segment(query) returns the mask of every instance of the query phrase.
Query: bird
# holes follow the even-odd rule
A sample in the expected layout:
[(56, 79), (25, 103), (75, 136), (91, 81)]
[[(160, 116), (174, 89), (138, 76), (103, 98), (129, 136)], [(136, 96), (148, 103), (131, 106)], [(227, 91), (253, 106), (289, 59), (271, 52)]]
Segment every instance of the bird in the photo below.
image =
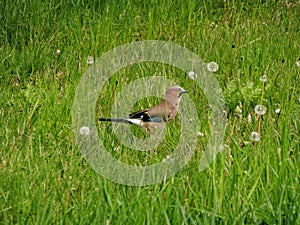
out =
[(165, 123), (172, 121), (175, 117), (179, 109), (179, 105), (183, 94), (188, 91), (179, 86), (172, 86), (166, 91), (162, 101), (157, 105), (150, 108), (141, 110), (136, 112), (130, 113), (128, 118), (99, 118), (99, 121), (105, 121), (114, 122), (127, 123), (140, 126), (144, 128), (149, 131), (150, 131), (154, 128), (164, 127)]

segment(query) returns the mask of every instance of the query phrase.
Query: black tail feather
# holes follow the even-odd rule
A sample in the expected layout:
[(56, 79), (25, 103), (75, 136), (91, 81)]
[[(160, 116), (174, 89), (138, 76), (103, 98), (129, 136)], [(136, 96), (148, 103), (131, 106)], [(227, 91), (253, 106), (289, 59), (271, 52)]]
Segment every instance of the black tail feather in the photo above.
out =
[(123, 118), (99, 118), (99, 121), (103, 121), (116, 122), (126, 123), (130, 123), (130, 122)]

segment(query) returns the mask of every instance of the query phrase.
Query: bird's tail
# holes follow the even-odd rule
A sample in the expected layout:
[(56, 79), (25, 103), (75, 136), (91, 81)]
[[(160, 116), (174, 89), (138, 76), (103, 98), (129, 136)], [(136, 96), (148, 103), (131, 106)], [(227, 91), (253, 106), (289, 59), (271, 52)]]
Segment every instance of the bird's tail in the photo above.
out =
[(99, 118), (99, 121), (117, 122), (122, 123), (126, 123), (133, 124), (137, 125), (142, 126), (142, 121), (140, 119), (124, 118)]
[(103, 121), (114, 122), (129, 123), (130, 123), (130, 122), (123, 118), (99, 118), (99, 121)]

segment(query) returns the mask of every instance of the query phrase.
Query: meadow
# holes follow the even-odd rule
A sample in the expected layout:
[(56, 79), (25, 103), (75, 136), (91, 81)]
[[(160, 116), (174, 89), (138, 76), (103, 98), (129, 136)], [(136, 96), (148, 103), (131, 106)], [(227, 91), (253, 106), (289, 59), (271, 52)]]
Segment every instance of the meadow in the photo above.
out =
[[(130, 1), (78, 0), (24, 1), (18, 0), (11, 2), (5, 0), (0, 2), (0, 83), (1, 87), (0, 112), (0, 224), (300, 224), (300, 5), (300, 1), (277, 1), (269, 0), (235, 1), (212, 0), (204, 1)], [(155, 184), (140, 186), (130, 186), (111, 181), (93, 170), (76, 144), (72, 121), (72, 107), (77, 86), (92, 62), (117, 46), (145, 40), (155, 40), (168, 41), (184, 47), (195, 53), (205, 62), (216, 62), (220, 68), (210, 75), (216, 77), (222, 89), (226, 105), (226, 130), (222, 145), (224, 149), (205, 170), (199, 170), (199, 163), (210, 137), (209, 104), (201, 89), (189, 77), (187, 71), (181, 71), (169, 65), (147, 62), (129, 66), (118, 71), (107, 83), (98, 98), (95, 110), (98, 134), (107, 150), (116, 158), (127, 164), (146, 165), (162, 161), (171, 153), (178, 143), (181, 122), (179, 116), (166, 128), (166, 137), (155, 151), (145, 152), (134, 151), (120, 143), (110, 123), (98, 123), (97, 117), (109, 117), (114, 99), (123, 88), (136, 79), (154, 76), (167, 78), (188, 90), (188, 95), (195, 103), (200, 122), (200, 135), (195, 135), (196, 144), (195, 153), (185, 167), (169, 178)], [(139, 100), (133, 107), (132, 111), (152, 106), (162, 99), (154, 97)], [(145, 138), (148, 134), (139, 128), (131, 127), (132, 132), (139, 138)], [(258, 105), (264, 105), (266, 113), (258, 116), (254, 109)], [(259, 133), (259, 138), (250, 135), (253, 131)]]

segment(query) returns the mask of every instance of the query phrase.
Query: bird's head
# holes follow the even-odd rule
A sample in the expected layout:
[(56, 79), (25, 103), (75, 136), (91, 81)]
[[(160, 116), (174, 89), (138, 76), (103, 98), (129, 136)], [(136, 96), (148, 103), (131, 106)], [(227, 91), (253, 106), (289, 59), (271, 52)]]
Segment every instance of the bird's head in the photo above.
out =
[(187, 92), (188, 91), (179, 86), (172, 86), (174, 87), (170, 87), (166, 92), (164, 98), (166, 101), (170, 103), (178, 110), (180, 101), (183, 94)]

